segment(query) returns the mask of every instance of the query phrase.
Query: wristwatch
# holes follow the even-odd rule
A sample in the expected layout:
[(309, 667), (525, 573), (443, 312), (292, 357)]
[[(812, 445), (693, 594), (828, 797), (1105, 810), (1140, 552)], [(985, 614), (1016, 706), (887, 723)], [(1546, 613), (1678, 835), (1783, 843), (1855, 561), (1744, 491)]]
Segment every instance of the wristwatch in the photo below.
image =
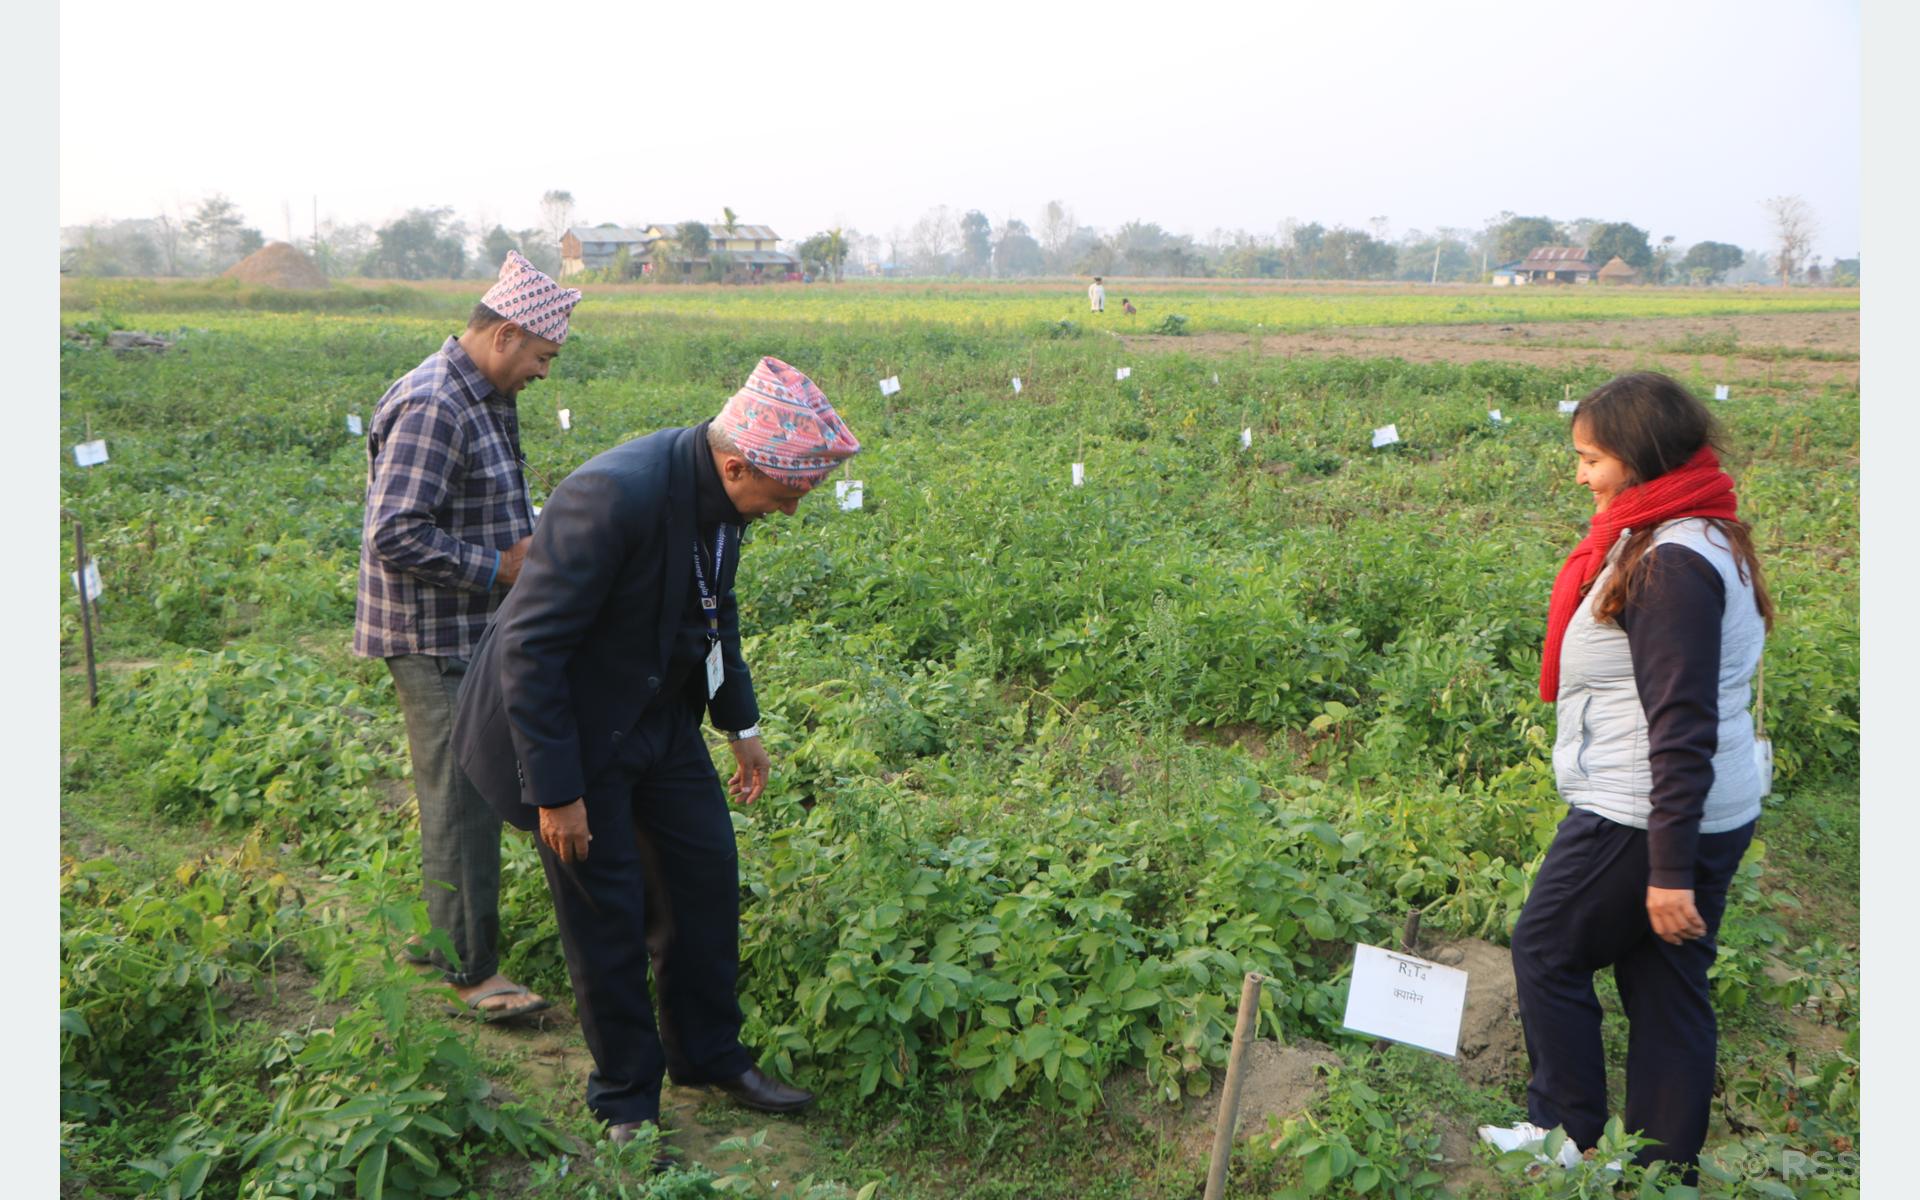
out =
[(761, 733), (760, 727), (756, 724), (741, 730), (727, 733), (729, 743), (741, 740), (760, 737)]

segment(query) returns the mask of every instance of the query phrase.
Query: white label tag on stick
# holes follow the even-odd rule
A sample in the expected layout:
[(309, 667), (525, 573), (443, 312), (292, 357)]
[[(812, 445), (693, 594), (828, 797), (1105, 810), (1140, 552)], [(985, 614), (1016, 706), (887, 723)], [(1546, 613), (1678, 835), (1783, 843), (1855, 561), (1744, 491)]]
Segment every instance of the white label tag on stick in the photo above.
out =
[(1571, 414), (1577, 411), (1578, 406), (1578, 402), (1569, 400), (1564, 400), (1558, 403), (1558, 412), (1563, 415)]
[(1465, 1006), (1468, 972), (1361, 943), (1356, 951), (1343, 1023), (1346, 1028), (1453, 1057), (1457, 1054), (1459, 1032)]
[(1131, 367), (1122, 367), (1116, 369), (1116, 373), (1115, 377), (1116, 381), (1123, 381), (1131, 376)]
[(1251, 449), (1252, 433), (1250, 426), (1242, 430), (1240, 436), (1240, 444), (1242, 449)]
[(1502, 411), (1498, 409), (1489, 409), (1488, 414), (1490, 421), (1497, 425), (1503, 423)]
[(1013, 391), (1017, 396), (1022, 392), (1022, 381), (1018, 376), (1012, 378), (1012, 387)]
[(108, 454), (105, 439), (97, 439), (77, 444), (73, 448), (75, 459), (78, 466), (85, 467), (102, 464), (108, 461)]
[(570, 431), (571, 425), (571, 412), (569, 408), (562, 408), (558, 410), (558, 417), (560, 426), (563, 431)]
[(362, 419), (358, 414), (348, 414), (345, 419), (347, 431), (354, 436), (364, 436), (364, 427)]
[(897, 375), (882, 379), (879, 385), (883, 396), (891, 396), (902, 389)]
[(711, 646), (705, 661), (707, 687), (709, 700), (716, 695), (724, 680), (724, 669), (721, 645), (717, 640)]
[(1390, 424), (1386, 426), (1377, 428), (1372, 431), (1372, 448), (1379, 448), (1400, 442), (1396, 424)]
[(842, 479), (835, 482), (836, 496), (841, 511), (851, 511), (860, 510), (863, 506), (863, 481)]
[(1727, 401), (1730, 397), (1730, 389), (1729, 385), (1722, 384), (1716, 386), (1714, 399), (1718, 401)]
[(89, 559), (83, 572), (70, 572), (70, 577), (73, 581), (77, 594), (81, 589), (82, 581), (84, 577), (86, 599), (90, 602), (97, 600), (103, 593), (103, 585), (96, 561)]
[(1072, 485), (1076, 487), (1083, 486), (1084, 482), (1084, 464), (1076, 462), (1071, 465), (1071, 473)]
[(1216, 385), (1218, 385), (1220, 381), (1217, 372), (1212, 374), (1212, 382)]

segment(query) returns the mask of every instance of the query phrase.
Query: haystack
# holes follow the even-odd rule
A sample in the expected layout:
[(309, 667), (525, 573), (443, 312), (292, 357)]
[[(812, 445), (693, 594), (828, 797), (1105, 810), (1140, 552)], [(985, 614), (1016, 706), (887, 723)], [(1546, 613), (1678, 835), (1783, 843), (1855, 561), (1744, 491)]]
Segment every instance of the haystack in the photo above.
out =
[(288, 243), (273, 241), (229, 268), (223, 275), (251, 285), (285, 289), (315, 289), (328, 287), (328, 279), (309, 257)]
[(1616, 255), (1598, 271), (1597, 276), (1602, 283), (1617, 284), (1630, 282), (1637, 277), (1637, 271), (1626, 263), (1620, 256)]

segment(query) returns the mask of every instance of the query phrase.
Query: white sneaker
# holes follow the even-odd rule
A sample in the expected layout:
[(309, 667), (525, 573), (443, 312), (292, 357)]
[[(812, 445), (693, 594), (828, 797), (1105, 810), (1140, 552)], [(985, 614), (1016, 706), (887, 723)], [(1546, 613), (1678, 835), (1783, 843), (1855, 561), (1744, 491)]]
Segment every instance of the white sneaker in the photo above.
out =
[[(1522, 1122), (1514, 1127), (1508, 1128), (1485, 1125), (1477, 1127), (1480, 1139), (1491, 1144), (1504, 1153), (1525, 1150), (1532, 1150), (1540, 1163), (1554, 1163), (1542, 1151), (1546, 1139), (1550, 1132), (1530, 1122)], [(1558, 1165), (1567, 1168), (1577, 1167), (1583, 1160), (1583, 1155), (1569, 1137), (1562, 1142), (1557, 1159)]]

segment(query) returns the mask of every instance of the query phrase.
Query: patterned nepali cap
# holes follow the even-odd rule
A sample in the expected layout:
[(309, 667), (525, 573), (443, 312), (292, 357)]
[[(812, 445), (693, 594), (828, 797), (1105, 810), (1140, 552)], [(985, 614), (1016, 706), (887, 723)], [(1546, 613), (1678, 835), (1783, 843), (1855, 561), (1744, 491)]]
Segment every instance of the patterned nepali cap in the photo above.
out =
[(818, 388), (806, 375), (779, 359), (764, 356), (744, 384), (728, 401), (714, 420), (755, 468), (789, 486), (810, 489), (827, 476), (838, 464), (859, 452), (861, 445)]
[(583, 295), (578, 289), (562, 288), (550, 277), (536, 268), (516, 250), (509, 250), (502, 264), (498, 281), (482, 298), (482, 304), (532, 334), (558, 344), (566, 341), (570, 311)]

